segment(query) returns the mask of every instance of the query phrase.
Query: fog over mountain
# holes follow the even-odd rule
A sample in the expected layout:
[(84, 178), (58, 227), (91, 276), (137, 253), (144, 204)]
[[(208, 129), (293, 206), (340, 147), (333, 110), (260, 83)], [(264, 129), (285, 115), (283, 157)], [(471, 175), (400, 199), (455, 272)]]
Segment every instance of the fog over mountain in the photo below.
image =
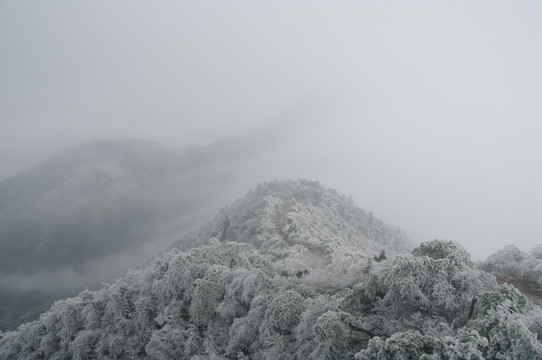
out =
[[(242, 135), (223, 139), (204, 146), (193, 146), (177, 150), (167, 148), (147, 140), (106, 140), (90, 142), (68, 150), (33, 169), (0, 182), (0, 199), (3, 206), (0, 210), (1, 251), (0, 256), (0, 325), (5, 328), (11, 328), (22, 320), (34, 317), (51, 301), (87, 288), (97, 288), (103, 281), (111, 281), (129, 269), (143, 264), (168, 247), (177, 239), (210, 218), (218, 209), (246, 192), (255, 181), (265, 175), (260, 171), (262, 156), (298, 136), (302, 128), (304, 107), (287, 111), (255, 131)], [(287, 124), (288, 132), (281, 130)]]
[[(134, 299), (157, 306), (150, 332), (134, 331), (143, 339), (132, 347), (153, 357), (214, 356), (213, 349), (161, 349), (160, 336), (192, 337), (199, 348), (204, 343), (221, 348), (215, 352), (231, 358), (251, 353), (263, 358), (280, 350), (297, 356), (334, 357), (335, 345), (309, 353), (309, 338), (326, 332), (312, 333), (311, 312), (302, 315), (307, 329), (278, 325), (280, 336), (272, 348), (266, 335), (249, 341), (265, 350), (249, 348), (243, 336), (229, 345), (199, 328), (204, 322), (168, 324), (169, 311), (189, 311), (191, 298), (179, 305), (155, 301), (158, 294), (171, 301), (168, 289), (148, 290), (164, 274), (150, 263), (169, 264), (173, 256), (192, 256), (192, 266), (224, 266), (241, 271), (227, 263), (204, 263), (202, 252), (227, 253), (236, 249), (259, 264), (242, 263), (243, 271), (257, 269), (276, 281), (271, 291), (288, 291), (293, 278), (301, 279), (294, 287), (312, 309), (341, 312), (337, 298), (319, 309), (319, 296), (351, 291), (376, 292), (367, 309), (349, 312), (371, 311), (389, 315), (381, 342), (363, 337), (343, 346), (351, 356), (368, 357), (386, 343), (414, 338), (437, 348), (448, 341), (463, 343), (470, 335), (470, 354), (492, 354), (490, 332), (484, 325), (489, 315), (501, 316), (502, 304), (508, 300), (522, 309), (517, 329), (531, 341), (540, 329), (523, 321), (533, 310), (526, 299), (494, 281), (512, 283), (535, 302), (540, 300), (540, 242), (542, 238), (542, 11), (540, 2), (431, 2), (421, 1), (239, 2), (154, 1), (150, 2), (30, 2), (0, 1), (0, 330), (14, 330), (19, 324), (36, 319), (56, 300), (72, 295), (82, 302), (103, 296), (105, 304), (117, 296), (117, 284), (93, 294), (105, 283), (145, 284)], [(79, 334), (90, 355), (115, 353), (96, 323), (78, 323), (90, 333), (67, 332), (60, 336), (43, 319), (5, 341), (5, 355), (23, 351), (30, 356), (86, 356), (72, 341)], [(401, 296), (389, 290), (404, 277), (391, 275), (397, 267), (419, 264), (428, 274), (438, 267), (450, 278), (440, 278), (421, 290), (425, 300), (423, 316), (442, 316), (453, 329), (436, 329), (436, 325), (407, 323), (394, 309)], [(487, 298), (477, 320), (461, 313), (466, 332), (457, 333), (449, 304), (428, 304), (445, 298), (423, 292), (434, 286), (468, 309), (474, 296)], [(361, 269), (388, 284), (378, 292), (367, 279), (351, 275)], [(27, 329), (43, 335), (50, 343), (22, 345)], [(459, 268), (450, 268), (438, 257), (441, 252), (461, 258)], [(153, 279), (131, 275), (133, 280), (116, 280), (130, 269), (141, 269)], [(469, 298), (460, 296), (452, 277), (462, 275)], [(344, 330), (360, 323), (329, 320), (337, 314), (322, 319)], [(429, 340), (410, 333), (429, 329), (435, 337)], [(190, 280), (210, 280), (207, 267)], [(270, 302), (253, 303), (256, 318)], [(246, 297), (239, 313), (244, 317), (253, 298)], [(372, 260), (382, 261), (384, 249), (387, 265), (371, 269)], [(123, 304), (106, 315), (125, 317)], [(407, 253), (408, 262), (395, 264), (394, 255)], [(47, 316), (65, 314), (61, 304)], [(63, 339), (60, 348), (53, 347), (58, 335)], [(76, 295), (87, 286), (92, 295)], [(469, 278), (466, 274), (480, 274), (482, 281)], [(340, 278), (342, 269), (353, 277)], [(417, 284), (404, 292), (418, 292)], [(540, 351), (535, 340), (530, 350)], [(144, 325), (124, 319), (135, 327)]]
[[(257, 182), (277, 178), (314, 178), (353, 196), (358, 203), (405, 229), (415, 239), (448, 238), (462, 243), (478, 259), (512, 242), (527, 250), (542, 238), (541, 149), (541, 14), (539, 2), (341, 2), (258, 2), (254, 3), (140, 2), (128, 5), (121, 2), (45, 3), (29, 1), (0, 3), (0, 164), (0, 178), (7, 178), (46, 161), (52, 156), (89, 140), (119, 138), (148, 139), (173, 149), (205, 145), (221, 139), (257, 131), (266, 121), (304, 102), (303, 127), (291, 144), (266, 154), (260, 166), (244, 171), (265, 173), (246, 182), (230, 201)], [(291, 125), (284, 124), (271, 131), (288, 134)]]
[[(0, 211), (1, 246), (0, 285), (7, 314), (24, 303), (26, 308), (42, 311), (44, 305), (53, 299), (72, 294), (86, 287), (96, 288), (104, 281), (111, 281), (129, 269), (142, 265), (181, 236), (209, 219), (219, 209), (241, 196), (256, 183), (283, 177), (307, 177), (336, 182), (354, 193), (354, 201), (362, 195), (368, 209), (378, 214), (418, 208), (398, 200), (390, 202), (381, 192), (383, 184), (374, 184), (372, 188), (363, 187), (391, 170), (382, 166), (380, 173), (372, 167), (384, 165), (375, 163), (371, 152), (345, 151), (344, 144), (330, 145), (337, 131), (326, 123), (335, 106), (312, 96), (278, 114), (259, 127), (247, 133), (222, 139), (205, 146), (191, 146), (178, 149), (168, 148), (147, 140), (108, 140), (92, 141), (68, 150), (37, 167), (0, 183), (0, 197), (3, 205)], [(484, 228), (480, 240), (473, 243), (460, 239), (467, 247), (476, 248), (492, 234), (492, 228)], [(438, 236), (433, 224), (421, 220), (414, 228)], [(425, 239), (416, 231), (407, 231), (415, 243)], [(349, 183), (363, 174), (359, 187)], [(362, 132), (357, 137), (371, 141), (370, 136)], [(493, 238), (492, 252), (499, 249), (499, 244)], [(451, 221), (465, 214), (453, 212)], [(506, 244), (521, 244), (520, 240), (509, 241), (506, 237)], [(427, 184), (428, 195), (434, 191), (431, 184)], [(523, 251), (533, 246), (528, 241)], [(29, 315), (20, 315), (15, 318), (26, 319)], [(425, 196), (418, 205), (423, 208)], [(351, 135), (341, 134), (346, 141)], [(11, 326), (12, 320), (2, 326)], [(345, 169), (343, 164), (351, 164)]]
[(0, 182), (0, 230), (3, 235), (0, 240), (3, 250), (0, 256), (0, 273), (30, 275), (42, 270), (76, 269), (84, 273), (89, 261), (98, 262), (102, 268), (104, 258), (128, 252), (142, 252), (145, 260), (170, 244), (175, 237), (192, 229), (200, 222), (208, 219), (219, 208), (232, 201), (258, 180), (264, 180), (271, 173), (262, 171), (262, 157), (299, 137), (304, 119), (311, 115), (302, 107), (287, 111), (255, 131), (238, 136), (221, 139), (206, 146), (190, 146), (177, 151), (147, 140), (104, 140), (90, 142), (68, 150), (33, 169)]

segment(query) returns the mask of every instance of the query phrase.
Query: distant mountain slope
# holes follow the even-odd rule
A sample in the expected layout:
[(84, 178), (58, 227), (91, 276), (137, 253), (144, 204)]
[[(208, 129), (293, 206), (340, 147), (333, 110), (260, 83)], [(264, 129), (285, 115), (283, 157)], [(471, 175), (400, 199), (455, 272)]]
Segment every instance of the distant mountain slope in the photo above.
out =
[(18, 272), (31, 273), (41, 269), (49, 269), (75, 265), (86, 260), (121, 251), (127, 246), (133, 246), (148, 238), (145, 227), (158, 221), (159, 209), (154, 196), (162, 178), (178, 169), (180, 164), (179, 155), (169, 149), (148, 141), (138, 140), (104, 141), (89, 144), (65, 153), (37, 168), (0, 183), (0, 248), (0, 272), (9, 273)]
[(0, 274), (15, 273), (31, 274), (41, 270), (53, 270), (78, 267), (85, 262), (108, 255), (129, 251), (151, 238), (172, 236), (198, 224), (197, 219), (206, 218), (254, 183), (259, 175), (245, 176), (254, 167), (268, 168), (269, 164), (261, 164), (258, 156), (282, 142), (294, 139), (302, 133), (305, 124), (323, 113), (322, 105), (304, 102), (293, 106), (247, 134), (221, 139), (205, 146), (183, 147), (183, 151), (175, 151), (147, 140), (109, 140), (93, 142), (68, 150), (36, 168), (0, 182)]
[[(242, 137), (177, 152), (147, 140), (108, 140), (89, 143), (67, 151), (38, 167), (0, 182), (0, 274), (31, 274), (39, 271), (81, 267), (85, 262), (128, 251), (159, 236), (170, 237), (197, 224), (199, 217), (208, 216), (225, 203), (232, 187), (232, 180), (237, 177), (243, 164), (231, 164), (243, 158), (243, 154), (227, 150), (238, 143), (244, 147), (253, 146), (248, 153), (257, 153), (261, 148)], [(156, 253), (167, 244), (156, 244)]]

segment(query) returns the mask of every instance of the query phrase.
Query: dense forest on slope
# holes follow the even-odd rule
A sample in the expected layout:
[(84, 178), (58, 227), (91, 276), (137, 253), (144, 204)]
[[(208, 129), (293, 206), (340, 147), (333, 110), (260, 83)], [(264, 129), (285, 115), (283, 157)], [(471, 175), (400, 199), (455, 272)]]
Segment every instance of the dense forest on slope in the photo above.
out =
[(410, 248), (400, 230), (388, 226), (356, 207), (346, 198), (314, 182), (294, 181), (263, 184), (219, 214), (215, 220), (186, 238), (186, 243), (159, 256), (146, 266), (131, 272), (99, 291), (84, 291), (75, 297), (57, 302), (36, 321), (21, 325), (17, 331), (0, 333), (0, 358), (152, 359), (398, 359), (542, 359), (542, 310), (510, 284), (499, 285), (495, 277), (474, 265), (466, 251), (454, 242), (437, 240), (424, 243), (409, 252), (400, 254), (399, 248)]
[[(367, 256), (361, 251), (336, 254), (335, 261), (323, 268), (298, 277), (299, 263), (295, 250), (287, 248), (281, 257), (264, 256), (250, 245), (234, 242), (222, 243), (216, 239), (209, 245), (185, 252), (173, 250), (154, 260), (149, 266), (130, 273), (100, 291), (85, 291), (76, 297), (58, 302), (37, 321), (23, 325), (16, 332), (4, 333), (0, 342), (0, 357), (5, 358), (155, 358), (299, 359), (308, 358), (326, 359), (341, 358), (373, 359), (418, 358), (474, 359), (489, 358), (542, 359), (542, 311), (511, 285), (497, 285), (493, 276), (475, 268), (464, 250), (454, 243), (443, 241), (424, 243), (410, 253), (379, 261)], [(334, 279), (341, 279), (342, 288), (337, 288)]]

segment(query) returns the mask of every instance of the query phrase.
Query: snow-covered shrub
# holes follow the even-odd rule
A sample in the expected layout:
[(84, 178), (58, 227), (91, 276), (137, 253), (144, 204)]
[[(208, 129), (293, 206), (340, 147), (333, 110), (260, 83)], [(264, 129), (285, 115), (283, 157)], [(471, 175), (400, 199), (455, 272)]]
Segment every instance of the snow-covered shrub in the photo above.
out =
[(502, 276), (509, 276), (513, 277), (524, 278), (537, 283), (542, 287), (542, 254), (542, 246), (539, 245), (532, 249), (531, 253), (524, 253), (514, 245), (509, 245), (491, 255), (479, 265), (480, 269)]

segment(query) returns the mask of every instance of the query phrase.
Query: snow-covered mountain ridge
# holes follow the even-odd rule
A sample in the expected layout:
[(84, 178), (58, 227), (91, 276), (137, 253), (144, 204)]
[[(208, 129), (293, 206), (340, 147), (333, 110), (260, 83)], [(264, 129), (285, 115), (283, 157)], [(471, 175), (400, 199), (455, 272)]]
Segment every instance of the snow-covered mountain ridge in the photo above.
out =
[(325, 188), (318, 181), (300, 180), (277, 181), (261, 184), (230, 206), (221, 210), (217, 217), (197, 231), (175, 243), (178, 248), (187, 248), (206, 243), (207, 239), (216, 238), (223, 242), (236, 241), (250, 244), (261, 250), (270, 251), (287, 246), (300, 245), (309, 249), (319, 249), (323, 252), (332, 253), (333, 248), (345, 246), (361, 249), (369, 256), (383, 252), (391, 256), (411, 250), (412, 244), (404, 232), (399, 228), (386, 224), (369, 212), (362, 209), (355, 205), (351, 198), (341, 195), (336, 190)]
[[(0, 333), (0, 359), (74, 358), (79, 359), (289, 359), (503, 359), (542, 359), (542, 311), (511, 285), (498, 285), (494, 276), (475, 267), (467, 251), (451, 241), (434, 241), (423, 243), (410, 252), (386, 257), (379, 250), (392, 253), (402, 246), (400, 231), (384, 224), (352, 204), (348, 199), (314, 182), (299, 180), (263, 184), (222, 212), (210, 223), (179, 241), (180, 247), (163, 253), (146, 266), (133, 271), (98, 291), (84, 291), (74, 298), (58, 301), (36, 321), (21, 325), (17, 331)], [(328, 261), (319, 263), (311, 249), (319, 248)]]

